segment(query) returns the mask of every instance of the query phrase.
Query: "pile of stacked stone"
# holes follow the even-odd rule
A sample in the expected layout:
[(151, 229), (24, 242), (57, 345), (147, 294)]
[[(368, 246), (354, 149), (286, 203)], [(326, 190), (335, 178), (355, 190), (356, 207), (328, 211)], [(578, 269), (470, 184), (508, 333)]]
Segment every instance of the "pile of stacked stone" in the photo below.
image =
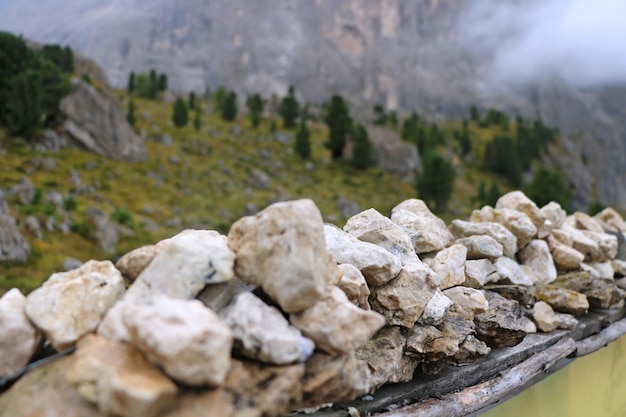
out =
[(373, 392), (384, 384), (411, 380), (415, 372), (437, 373), (448, 364), (464, 364), (494, 349), (519, 344), (527, 333), (575, 328), (576, 317), (594, 308), (623, 307), (624, 296), (613, 277), (626, 275), (626, 262), (615, 259), (626, 222), (611, 208), (592, 218), (580, 212), (569, 216), (554, 202), (540, 209), (520, 191), (501, 196), (495, 208), (485, 207), (473, 213), (469, 221), (454, 220), (448, 228), (421, 200), (408, 200), (395, 207), (388, 218), (371, 208), (352, 217), (342, 229), (325, 223), (311, 199), (276, 203), (255, 215), (239, 219), (226, 237), (214, 231), (188, 230), (154, 245), (135, 249), (116, 263), (91, 261), (72, 271), (54, 274), (26, 298), (15, 288), (0, 298), (0, 378), (22, 369), (45, 344), (59, 351), (76, 346), (73, 354), (31, 371), (0, 397), (0, 409), (12, 416), (45, 415), (82, 416), (262, 416), (351, 399)]

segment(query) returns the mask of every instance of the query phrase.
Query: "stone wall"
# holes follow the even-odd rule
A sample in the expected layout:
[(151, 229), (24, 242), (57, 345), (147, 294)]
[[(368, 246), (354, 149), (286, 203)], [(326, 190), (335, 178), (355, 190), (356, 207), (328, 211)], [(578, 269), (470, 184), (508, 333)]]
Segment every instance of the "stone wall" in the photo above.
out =
[(623, 307), (625, 294), (619, 287), (626, 272), (626, 262), (616, 258), (626, 222), (610, 207), (593, 218), (581, 212), (568, 216), (556, 202), (539, 208), (519, 190), (502, 196), (495, 206), (474, 211), (469, 221), (455, 220), (448, 226), (431, 212), (421, 200), (406, 200), (395, 207), (388, 218), (371, 208), (350, 218), (343, 229), (325, 223), (311, 199), (277, 203), (234, 224), (227, 237), (208, 230), (186, 230), (173, 237), (126, 254), (118, 263), (91, 261), (72, 271), (53, 274), (42, 286), (25, 297), (16, 288), (0, 298), (0, 377), (10, 378), (44, 350), (70, 351), (68, 356), (31, 370), (0, 397), (0, 410), (12, 416), (46, 415), (51, 416), (250, 416), (271, 415), (348, 400), (374, 392), (384, 384), (410, 381), (415, 374), (436, 374), (450, 364), (465, 364), (496, 349), (518, 345), (528, 333), (575, 328), (579, 317), (591, 310)]

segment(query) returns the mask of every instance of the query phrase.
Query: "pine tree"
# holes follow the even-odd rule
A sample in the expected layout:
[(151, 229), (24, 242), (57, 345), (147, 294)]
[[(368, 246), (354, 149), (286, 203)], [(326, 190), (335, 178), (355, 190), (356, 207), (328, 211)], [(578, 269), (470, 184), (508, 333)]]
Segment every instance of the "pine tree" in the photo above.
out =
[(130, 72), (129, 77), (127, 89), (128, 93), (132, 93), (135, 89), (136, 86), (135, 82), (135, 74), (134, 72)]
[(223, 111), (222, 110), (222, 107), (228, 93), (224, 87), (223, 86), (219, 86), (216, 90), (213, 97), (214, 101), (215, 110), (219, 112)]
[(530, 198), (537, 203), (538, 206), (542, 206), (552, 201), (559, 203), (562, 207), (567, 209), (570, 205), (571, 193), (571, 189), (565, 182), (560, 172), (551, 169), (541, 168), (534, 173), (532, 181), (523, 187), (524, 193)]
[(236, 119), (237, 111), (237, 97), (235, 92), (231, 90), (226, 96), (223, 103), (221, 108), (221, 112), (223, 120), (228, 121), (232, 121)]
[(196, 95), (193, 91), (189, 93), (188, 102), (188, 107), (190, 110), (194, 110), (196, 105)]
[(377, 125), (385, 125), (387, 122), (387, 115), (385, 114), (385, 110), (383, 106), (379, 104), (373, 107), (374, 117), (373, 123)]
[(136, 107), (134, 102), (132, 99), (129, 101), (128, 110), (126, 116), (127, 121), (131, 124), (130, 125), (134, 127), (136, 122), (136, 114), (135, 116)]
[(301, 158), (306, 159), (310, 158), (311, 154), (310, 132), (308, 128), (304, 117), (301, 117), (295, 135), (294, 150)]
[(372, 146), (365, 128), (360, 124), (356, 124), (352, 130), (352, 134), (354, 141), (354, 147), (351, 161), (353, 166), (358, 169), (363, 170), (374, 165), (375, 163)]
[(10, 81), (8, 87), (8, 100), (5, 104), (6, 116), (6, 126), (9, 134), (23, 136), (27, 138), (31, 138), (41, 124), (42, 108), (42, 84), (40, 74), (34, 70), (30, 69), (15, 75)]
[(352, 125), (352, 121), (349, 115), (348, 107), (343, 98), (339, 95), (336, 94), (331, 97), (330, 103), (326, 106), (325, 117), (325, 122), (329, 129), (329, 137), (324, 146), (330, 150), (333, 159), (341, 158), (346, 142), (346, 136), (350, 131)]
[(152, 99), (156, 98), (156, 94), (158, 89), (158, 83), (157, 74), (155, 69), (151, 69), (149, 73), (149, 89), (148, 98)]
[(429, 204), (434, 206), (436, 212), (444, 212), (452, 192), (456, 175), (454, 169), (448, 161), (440, 154), (430, 149), (423, 157), (423, 170), (421, 174), (418, 178), (416, 184), (419, 197)]
[(163, 92), (167, 91), (168, 87), (168, 80), (167, 75), (163, 73), (164, 74), (160, 74), (158, 84), (158, 90), (159, 92)]
[(280, 114), (283, 119), (283, 124), (284, 128), (292, 129), (296, 127), (296, 121), (300, 111), (299, 107), (299, 103), (295, 96), (294, 87), (290, 86), (288, 90), (288, 95), (284, 97), (281, 103), (279, 111)]
[(172, 119), (176, 127), (181, 127), (185, 126), (188, 122), (188, 110), (184, 100), (179, 97), (175, 102), (173, 108), (173, 112)]
[(201, 110), (199, 105), (197, 105), (195, 110), (195, 114), (193, 122), (194, 127), (196, 131), (200, 131), (202, 125), (201, 116)]
[(259, 94), (255, 94), (251, 96), (246, 100), (246, 106), (248, 107), (250, 120), (253, 126), (256, 127), (258, 126), (261, 120), (261, 116), (264, 108), (264, 102), (262, 98)]

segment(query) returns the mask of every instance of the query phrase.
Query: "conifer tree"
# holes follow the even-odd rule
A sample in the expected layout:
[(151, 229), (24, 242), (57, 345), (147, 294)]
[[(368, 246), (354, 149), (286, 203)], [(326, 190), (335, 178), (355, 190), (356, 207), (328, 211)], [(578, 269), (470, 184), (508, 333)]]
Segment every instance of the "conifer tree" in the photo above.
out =
[(283, 119), (283, 126), (286, 128), (291, 129), (296, 127), (296, 121), (300, 111), (299, 103), (295, 96), (294, 87), (290, 86), (288, 90), (288, 95), (284, 97), (281, 103), (279, 111), (280, 114)]
[(351, 163), (355, 168), (363, 170), (374, 165), (375, 163), (372, 146), (368, 136), (367, 130), (360, 124), (356, 124), (352, 130), (352, 134), (354, 141), (354, 145)]
[(188, 106), (189, 110), (194, 110), (196, 105), (196, 95), (193, 91), (189, 93), (188, 102)]
[(201, 113), (200, 106), (198, 105), (196, 105), (195, 112), (195, 114), (193, 122), (194, 127), (196, 131), (200, 131), (202, 124), (201, 117)]
[(331, 97), (331, 101), (327, 105), (325, 111), (325, 122), (329, 129), (329, 137), (324, 146), (330, 150), (333, 159), (341, 158), (346, 142), (346, 136), (350, 131), (352, 125), (352, 121), (350, 117), (348, 107), (342, 96), (336, 94)]
[(248, 107), (250, 120), (253, 126), (256, 127), (258, 126), (261, 120), (261, 116), (263, 112), (264, 106), (264, 102), (262, 98), (259, 94), (255, 94), (251, 96), (246, 100), (246, 106)]
[(129, 77), (127, 89), (128, 93), (132, 93), (135, 89), (136, 85), (135, 77), (135, 73), (134, 72), (130, 72)]
[(136, 122), (136, 117), (135, 113), (136, 109), (136, 105), (132, 99), (129, 101), (128, 110), (126, 116), (127, 121), (131, 124), (130, 125), (134, 127)]
[(222, 118), (226, 121), (232, 121), (236, 119), (237, 111), (237, 97), (235, 92), (231, 90), (225, 97), (221, 109)]
[(301, 116), (295, 135), (294, 150), (301, 158), (306, 159), (310, 158), (311, 152), (310, 132), (307, 126), (305, 118)]
[(418, 178), (416, 184), (419, 197), (430, 205), (434, 206), (435, 211), (440, 212), (444, 212), (452, 192), (456, 175), (453, 167), (442, 155), (430, 149), (423, 157), (423, 170), (421, 174)]
[(188, 110), (184, 100), (179, 97), (175, 102), (173, 108), (173, 112), (172, 119), (176, 127), (181, 127), (185, 126), (188, 122)]
[(160, 74), (158, 84), (158, 91), (161, 92), (167, 91), (168, 87), (168, 80), (167, 75), (163, 73), (164, 74)]
[(216, 90), (213, 97), (214, 101), (215, 110), (219, 112), (223, 111), (222, 110), (222, 107), (228, 93), (224, 87), (223, 86), (219, 86)]

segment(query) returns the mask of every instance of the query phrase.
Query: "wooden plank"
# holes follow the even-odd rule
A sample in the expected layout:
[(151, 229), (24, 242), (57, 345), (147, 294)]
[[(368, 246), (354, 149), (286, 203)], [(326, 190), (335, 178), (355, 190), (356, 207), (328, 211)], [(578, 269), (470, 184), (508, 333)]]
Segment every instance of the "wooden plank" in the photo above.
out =
[(579, 357), (587, 355), (594, 352), (607, 345), (611, 342), (626, 334), (626, 319), (623, 319), (612, 324), (597, 334), (589, 337), (576, 343), (577, 347), (577, 351), (576, 356)]
[(566, 337), (548, 349), (533, 356), (496, 377), (458, 392), (445, 395), (440, 398), (431, 398), (425, 401), (413, 404), (377, 416), (380, 417), (461, 417), (479, 410), (483, 409), (488, 405), (504, 398), (511, 392), (522, 387), (539, 374), (546, 372), (559, 361), (576, 350), (576, 344), (573, 339)]

